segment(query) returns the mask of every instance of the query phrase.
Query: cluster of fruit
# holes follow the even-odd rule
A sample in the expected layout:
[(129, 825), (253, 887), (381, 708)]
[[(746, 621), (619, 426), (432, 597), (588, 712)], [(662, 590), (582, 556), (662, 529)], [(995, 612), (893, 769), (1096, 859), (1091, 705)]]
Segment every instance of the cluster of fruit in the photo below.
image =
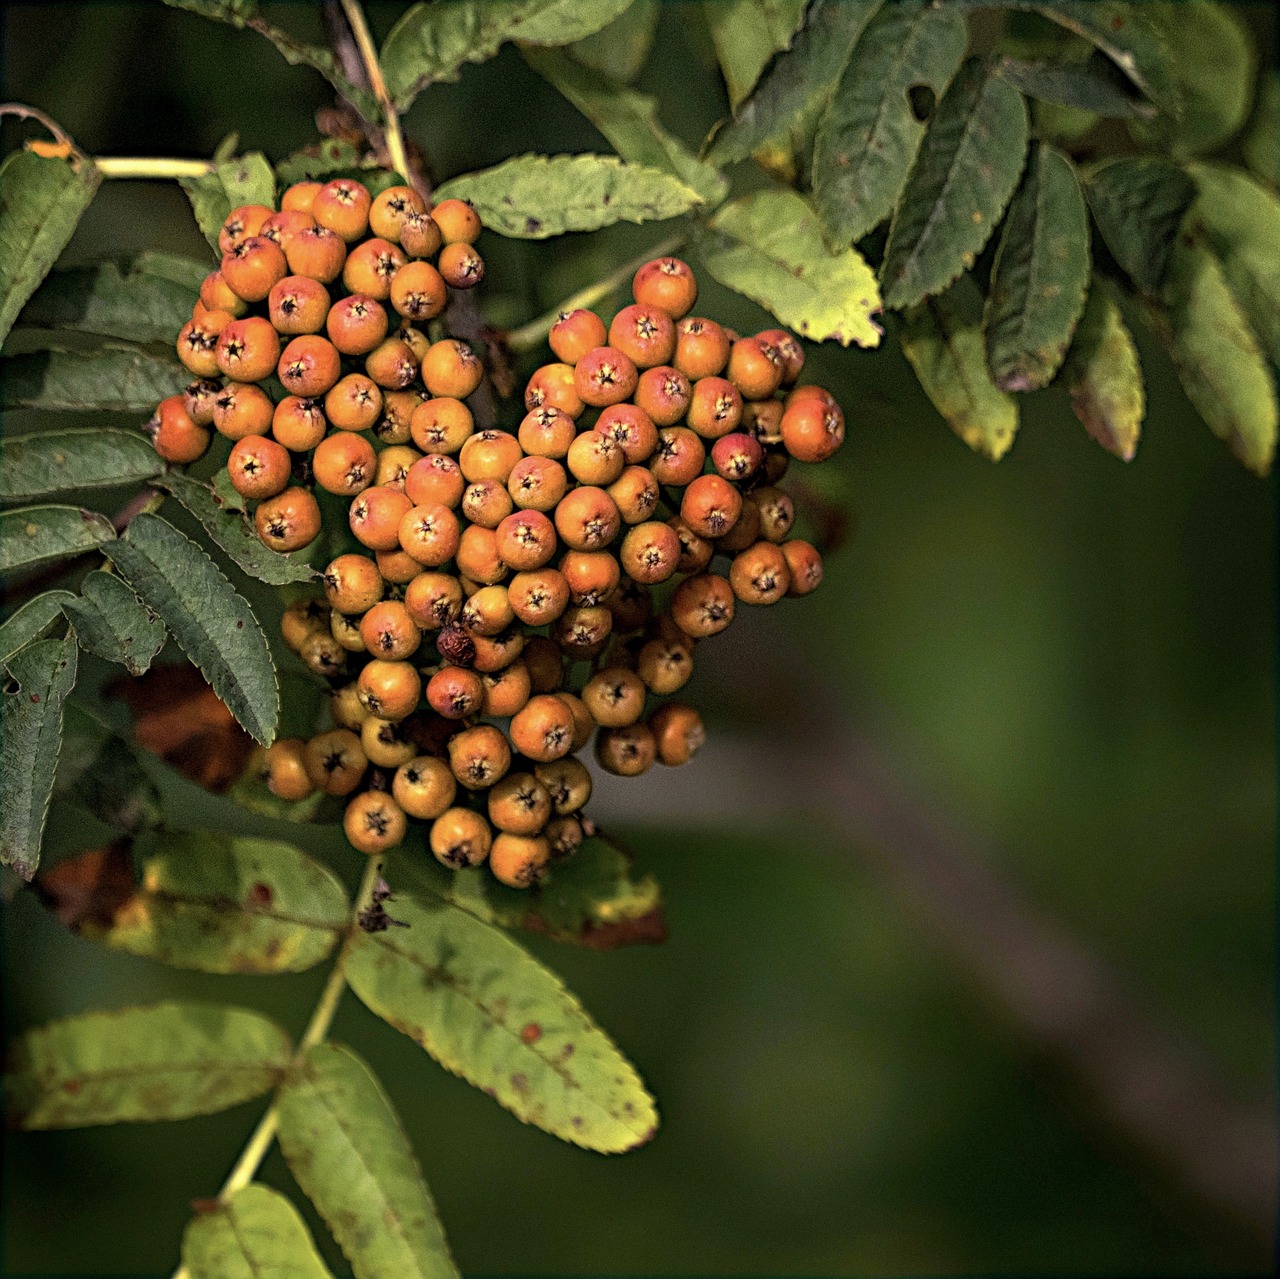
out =
[[(575, 756), (593, 737), (599, 765), (618, 776), (688, 761), (704, 738), (697, 711), (668, 699), (690, 679), (695, 645), (729, 625), (737, 602), (762, 605), (811, 592), (822, 578), (821, 556), (810, 543), (790, 537), (796, 507), (776, 485), (792, 460), (823, 462), (843, 442), (844, 415), (826, 390), (794, 386), (805, 361), (800, 343), (783, 329), (743, 337), (709, 319), (690, 317), (698, 287), (688, 265), (670, 256), (647, 263), (633, 277), (634, 300), (608, 324), (588, 309), (563, 313), (548, 335), (556, 360), (536, 370), (524, 391), (525, 415), (515, 430), (477, 429), (466, 400), (482, 382), (483, 365), (467, 344), (433, 332), (450, 294), (483, 278), (478, 216), (468, 204), (448, 199), (429, 210), (414, 190), (396, 186), (372, 199), (357, 181), (291, 186), (278, 213), (256, 205), (232, 211), (219, 238), (225, 255), (178, 340), (179, 355), (198, 380), (159, 407), (149, 426), (158, 452), (173, 463), (194, 462), (210, 445), (209, 425), (233, 441), (226, 465), (231, 485), (252, 503), (259, 538), (279, 552), (307, 547), (322, 530), (316, 490), (350, 502), (341, 538), (355, 540), (322, 571), (324, 597), (294, 602), (281, 619), (285, 643), (331, 684), (334, 728), (311, 739), (278, 740), (259, 763), (273, 793), (296, 801), (318, 790), (349, 798), (343, 825), (354, 846), (375, 855), (402, 841), (410, 818), (428, 823), (432, 853), (450, 868), (487, 862), (500, 882), (525, 887), (580, 843), (591, 775)], [(261, 383), (275, 377), (286, 393), (276, 400)], [(728, 560), (727, 574), (710, 571), (717, 555)]]

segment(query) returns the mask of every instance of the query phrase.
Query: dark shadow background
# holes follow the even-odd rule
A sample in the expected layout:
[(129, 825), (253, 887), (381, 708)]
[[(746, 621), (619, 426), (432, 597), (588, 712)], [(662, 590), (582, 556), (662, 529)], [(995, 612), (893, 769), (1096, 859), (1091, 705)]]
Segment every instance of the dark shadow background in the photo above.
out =
[[(380, 1070), (415, 1142), (460, 1264), (468, 1273), (761, 1274), (1189, 1274), (1270, 1272), (1270, 1245), (1197, 1180), (1207, 1143), (1175, 1140), (1207, 1117), (1240, 1117), (1245, 1145), (1271, 1159), (1275, 1073), (1275, 485), (1244, 473), (1189, 407), (1162, 352), (1142, 338), (1150, 408), (1137, 460), (1126, 467), (1092, 444), (1057, 391), (1026, 398), (1018, 443), (997, 468), (969, 453), (931, 409), (891, 340), (877, 353), (814, 349), (806, 376), (832, 388), (848, 411), (851, 438), (835, 464), (850, 490), (857, 529), (816, 596), (756, 614), (707, 646), (691, 693), (704, 707), (714, 741), (688, 769), (601, 784), (594, 814), (617, 825), (664, 883), (672, 937), (664, 947), (593, 955), (529, 939), (633, 1059), (658, 1097), (664, 1126), (651, 1146), (622, 1159), (588, 1155), (523, 1126), (347, 999), (334, 1030)], [(51, 112), (89, 153), (207, 156), (227, 132), (276, 159), (314, 139), (313, 112), (331, 99), (318, 75), (287, 66), (264, 40), (156, 5), (10, 5), (4, 16), (5, 95)], [(192, 1199), (213, 1194), (256, 1118), (257, 1104), (182, 1124), (12, 1136), (5, 1141), (4, 1264), (8, 1274), (168, 1274)], [(324, 977), (220, 978), (174, 972), (72, 938), (25, 893), (5, 911), (6, 1020), (20, 1027), (71, 1011), (177, 996), (250, 1002), (300, 1030)], [(421, 96), (406, 124), (442, 177), (520, 152), (597, 149), (601, 139), (510, 50)], [(663, 228), (626, 228), (529, 247), (486, 236), (485, 304), (499, 321), (522, 321), (661, 237)], [(175, 184), (107, 183), (76, 236), (68, 261), (154, 249), (207, 252)], [(660, 96), (663, 121), (694, 146), (724, 108), (705, 40), (684, 6), (668, 3), (641, 88)], [(753, 332), (763, 315), (707, 281), (698, 309)], [(315, 10), (291, 4), (278, 17), (304, 33)], [(288, 1170), (273, 1154), (263, 1177), (288, 1190)], [(373, 5), (374, 27), (385, 33), (393, 7)], [(1078, 988), (1072, 955), (1099, 984)], [(360, 872), (349, 852), (335, 860), (348, 879)], [(1172, 1115), (1173, 1142), (1150, 1137)]]

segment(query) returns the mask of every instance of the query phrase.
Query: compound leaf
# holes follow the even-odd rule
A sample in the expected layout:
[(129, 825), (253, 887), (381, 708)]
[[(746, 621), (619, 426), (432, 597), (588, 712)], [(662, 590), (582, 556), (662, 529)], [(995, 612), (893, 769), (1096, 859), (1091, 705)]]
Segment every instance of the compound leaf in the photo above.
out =
[(712, 0), (703, 9), (728, 92), (730, 106), (735, 110), (755, 85), (772, 57), (786, 48), (803, 21), (808, 0)]
[(220, 254), (218, 243), (219, 230), (232, 210), (247, 203), (275, 207), (275, 177), (270, 164), (262, 153), (252, 152), (235, 159), (216, 164), (211, 172), (200, 177), (180, 179), (180, 184), (188, 195), (198, 225), (216, 253)]
[(101, 180), (98, 170), (85, 160), (75, 164), (64, 160), (41, 156), (29, 150), (16, 150), (0, 164), (0, 282), (0, 343), (8, 334), (23, 307), (59, 256), (93, 197)]
[(182, 1240), (182, 1263), (192, 1279), (332, 1279), (303, 1220), (291, 1203), (280, 1193), (257, 1183), (241, 1188), (210, 1211), (199, 1213), (188, 1225)]
[(131, 522), (125, 536), (112, 544), (107, 552), (138, 595), (164, 620), (177, 642), (242, 726), (264, 745), (272, 741), (279, 713), (279, 697), (270, 649), (252, 610), (200, 547), (157, 515), (141, 514)]
[(416, 1157), (390, 1102), (369, 1067), (347, 1047), (329, 1043), (314, 1046), (288, 1075), (279, 1093), (279, 1143), (296, 1180), (329, 1226), (359, 1279), (455, 1279), (458, 1274)]
[(45, 505), (0, 512), (0, 574), (44, 562), (74, 556), (101, 546), (117, 536), (110, 520), (96, 512), (66, 505)]
[(345, 968), (349, 983), (370, 1009), (415, 1040), (443, 1066), (484, 1090), (524, 1121), (582, 1147), (612, 1154), (648, 1142), (658, 1122), (654, 1105), (633, 1068), (555, 976), (501, 932), (445, 902), (397, 898), (394, 915), (407, 926), (354, 934)]
[(435, 193), (435, 199), (458, 198), (472, 202), (486, 227), (502, 235), (539, 240), (571, 231), (589, 231), (621, 221), (644, 222), (675, 217), (703, 202), (697, 192), (667, 172), (643, 165), (627, 164), (615, 157), (592, 155), (539, 156), (528, 154), (511, 159), (493, 168), (456, 177), (442, 184)]
[(1128, 462), (1135, 454), (1145, 410), (1144, 383), (1137, 350), (1107, 283), (1095, 276), (1063, 371), (1073, 410), (1090, 435), (1108, 452)]
[(64, 610), (82, 647), (96, 656), (125, 666), (132, 675), (143, 675), (165, 644), (167, 634), (163, 623), (141, 604), (131, 589), (117, 577), (107, 572), (96, 571), (87, 575), (81, 583), (81, 594), (64, 603)]
[(110, 344), (98, 351), (37, 351), (7, 358), (0, 383), (0, 409), (29, 408), (56, 410), (96, 410), (149, 414), (160, 400), (181, 392), (191, 380), (191, 375), (174, 355), (158, 355), (137, 348)]
[(910, 172), (891, 225), (881, 275), (886, 305), (902, 309), (940, 292), (972, 264), (990, 236), (1016, 186), (1024, 164), (1028, 134), (1027, 110), (1022, 94), (980, 62), (974, 60), (964, 67), (938, 104)]
[(0, 442), (0, 501), (22, 500), (73, 490), (107, 487), (137, 482), (157, 476), (166, 466), (144, 434), (113, 429), (58, 431), (14, 437)]
[(222, 1110), (270, 1091), (288, 1064), (291, 1049), (288, 1037), (276, 1024), (254, 1011), (228, 1006), (177, 1001), (69, 1017), (26, 1031), (12, 1046), (6, 1083), (12, 1121), (22, 1129), (72, 1128), (113, 1123), (180, 1119)]
[(0, 699), (0, 734), (3, 738), (4, 754), (0, 774), (0, 860), (30, 882), (37, 866), (61, 741), (64, 703), (75, 683), (78, 653), (73, 636), (61, 640), (35, 640), (8, 660), (6, 667), (9, 680)]
[(722, 283), (752, 298), (773, 312), (786, 325), (816, 342), (834, 338), (843, 345), (877, 346), (883, 330), (870, 318), (882, 309), (874, 274), (861, 256), (850, 247), (833, 253), (824, 242), (814, 211), (798, 194), (784, 191), (760, 191), (722, 206), (709, 225), (722, 239), (718, 244), (709, 243), (702, 256), (709, 272)]
[(29, 643), (43, 637), (63, 615), (62, 606), (65, 601), (75, 598), (73, 592), (62, 590), (51, 590), (35, 596), (23, 604), (0, 624), (0, 663), (5, 663)]

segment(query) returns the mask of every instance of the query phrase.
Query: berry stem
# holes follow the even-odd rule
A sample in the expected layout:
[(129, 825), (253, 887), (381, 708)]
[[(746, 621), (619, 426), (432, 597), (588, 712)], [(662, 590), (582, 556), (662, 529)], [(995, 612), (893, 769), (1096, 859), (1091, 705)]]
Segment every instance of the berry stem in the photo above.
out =
[(215, 166), (212, 161), (145, 157), (95, 157), (92, 163), (104, 177), (128, 179), (174, 179), (188, 177), (201, 177), (213, 172)]
[(627, 282), (641, 266), (656, 257), (662, 257), (673, 253), (682, 246), (687, 236), (683, 234), (673, 236), (650, 249), (634, 260), (623, 265), (606, 277), (582, 289), (566, 298), (550, 311), (507, 333), (504, 340), (509, 349), (519, 352), (534, 349), (541, 344), (562, 314), (578, 309), (591, 307)]
[[(336, 961), (291, 1059), (290, 1068), (296, 1066), (309, 1049), (323, 1042), (327, 1036), (346, 988), (344, 962), (351, 939), (359, 928), (359, 914), (371, 904), (382, 867), (382, 858), (370, 858), (354, 902), (345, 944)], [(218, 1194), (218, 1199), (224, 1201), (251, 1182), (274, 1141), (278, 1126), (278, 1103), (274, 1099), (263, 1114)], [(191, 1279), (186, 1265), (179, 1265), (170, 1279)]]
[(412, 179), (398, 114), (385, 83), (374, 43), (359, 0), (341, 0), (342, 8), (355, 40), (368, 77), (370, 87), (382, 110), (384, 138), (393, 169), (405, 178)]

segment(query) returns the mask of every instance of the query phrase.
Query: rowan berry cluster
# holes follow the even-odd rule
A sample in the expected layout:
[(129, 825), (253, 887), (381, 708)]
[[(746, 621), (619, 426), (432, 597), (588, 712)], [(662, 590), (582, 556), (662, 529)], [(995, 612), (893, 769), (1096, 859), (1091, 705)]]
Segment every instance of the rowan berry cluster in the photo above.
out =
[[(794, 386), (805, 362), (801, 344), (783, 329), (743, 337), (711, 320), (690, 316), (698, 291), (691, 268), (670, 256), (647, 263), (633, 277), (634, 302), (606, 322), (588, 309), (563, 313), (548, 334), (557, 361), (538, 368), (524, 391), (525, 415), (515, 430), (477, 429), (466, 401), (483, 379), (482, 363), (466, 343), (422, 331), (442, 314), (450, 294), (483, 278), (478, 216), (468, 204), (449, 199), (430, 209), (412, 189), (396, 186), (372, 199), (358, 181), (291, 186), (278, 213), (257, 205), (233, 210), (219, 237), (224, 256), (178, 340), (179, 355), (198, 380), (159, 407), (150, 425), (157, 450), (175, 464), (195, 461), (210, 446), (210, 425), (233, 442), (226, 464), (231, 485), (252, 503), (259, 539), (280, 552), (307, 547), (322, 530), (316, 490), (348, 501), (345, 549), (322, 571), (323, 596), (294, 602), (281, 619), (284, 642), (331, 685), (333, 730), (268, 747), (258, 766), (272, 792), (293, 801), (318, 791), (349, 798), (343, 825), (354, 846), (373, 855), (402, 842), (410, 819), (429, 824), (430, 849), (449, 868), (487, 863), (501, 883), (526, 887), (580, 843), (592, 776), (576, 756), (592, 739), (602, 768), (623, 777), (689, 760), (705, 736), (696, 710), (668, 699), (690, 679), (696, 645), (728, 627), (738, 602), (761, 605), (811, 592), (822, 578), (821, 556), (809, 542), (791, 538), (794, 501), (776, 486), (792, 460), (822, 462), (843, 442), (844, 415), (824, 389)], [(274, 398), (263, 383), (275, 377), (286, 394)]]

